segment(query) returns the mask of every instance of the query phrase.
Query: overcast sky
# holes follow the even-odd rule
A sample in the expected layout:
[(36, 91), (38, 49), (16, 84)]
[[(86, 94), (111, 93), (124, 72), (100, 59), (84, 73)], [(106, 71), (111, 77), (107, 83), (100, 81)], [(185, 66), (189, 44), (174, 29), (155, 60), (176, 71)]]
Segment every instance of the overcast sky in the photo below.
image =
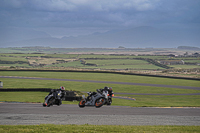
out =
[(170, 27), (173, 28), (182, 29), (182, 28), (191, 30), (200, 28), (200, 0), (0, 0), (0, 27), (11, 27), (30, 28), (47, 32), (52, 36), (57, 37), (68, 36), (72, 35), (73, 36), (83, 34), (88, 34), (94, 32), (103, 32), (114, 29), (133, 28), (139, 26), (151, 26), (161, 28), (166, 28)]

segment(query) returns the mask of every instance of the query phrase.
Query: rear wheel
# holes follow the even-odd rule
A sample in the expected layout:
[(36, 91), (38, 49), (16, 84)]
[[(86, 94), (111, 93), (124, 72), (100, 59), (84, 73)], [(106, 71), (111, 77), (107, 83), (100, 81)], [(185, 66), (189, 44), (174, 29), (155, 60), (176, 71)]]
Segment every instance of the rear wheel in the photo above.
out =
[(48, 100), (47, 105), (47, 107), (50, 107), (52, 104), (52, 107), (55, 100), (54, 97), (52, 97)]
[(85, 103), (86, 103), (85, 99), (82, 99), (79, 103), (79, 107), (81, 108), (85, 107)]
[(100, 108), (102, 105), (103, 107), (103, 105), (105, 101), (105, 99), (104, 98), (100, 98), (95, 101), (95, 106), (96, 108)]

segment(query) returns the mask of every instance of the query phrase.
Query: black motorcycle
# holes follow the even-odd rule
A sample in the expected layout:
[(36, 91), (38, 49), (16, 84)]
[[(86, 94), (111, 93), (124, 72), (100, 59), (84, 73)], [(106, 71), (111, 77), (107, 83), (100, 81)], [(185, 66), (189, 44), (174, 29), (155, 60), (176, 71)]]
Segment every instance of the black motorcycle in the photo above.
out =
[(61, 91), (56, 91), (54, 90), (50, 92), (49, 95), (46, 96), (44, 100), (43, 106), (45, 107), (49, 107), (55, 105), (56, 105), (60, 106), (62, 103), (62, 101), (63, 95)]

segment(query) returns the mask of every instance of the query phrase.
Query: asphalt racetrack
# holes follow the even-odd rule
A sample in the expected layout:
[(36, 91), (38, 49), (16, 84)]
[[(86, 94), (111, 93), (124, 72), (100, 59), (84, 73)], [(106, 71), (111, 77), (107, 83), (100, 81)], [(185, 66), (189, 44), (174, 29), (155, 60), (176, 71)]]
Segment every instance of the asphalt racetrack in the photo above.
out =
[(91, 107), (79, 108), (78, 105), (68, 105), (64, 104), (60, 106), (55, 105), (50, 107), (43, 107), (41, 103), (34, 103), (36, 104), (30, 103), (8, 103), (0, 103), (0, 125), (25, 125), (48, 124), (75, 124), (80, 125), (84, 124), (101, 125), (200, 125), (200, 108), (164, 108), (140, 107), (114, 106), (103, 106), (100, 108)]

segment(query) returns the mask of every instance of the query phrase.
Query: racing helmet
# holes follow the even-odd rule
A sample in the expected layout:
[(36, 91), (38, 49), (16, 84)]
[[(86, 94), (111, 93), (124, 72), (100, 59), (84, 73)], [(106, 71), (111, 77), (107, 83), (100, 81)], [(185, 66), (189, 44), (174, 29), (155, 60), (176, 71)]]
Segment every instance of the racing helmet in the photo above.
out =
[(106, 86), (103, 88), (106, 90), (108, 90), (108, 87)]
[(110, 87), (109, 86), (108, 91), (112, 92), (112, 87)]
[(64, 91), (65, 89), (66, 88), (62, 86), (61, 85), (60, 90)]

